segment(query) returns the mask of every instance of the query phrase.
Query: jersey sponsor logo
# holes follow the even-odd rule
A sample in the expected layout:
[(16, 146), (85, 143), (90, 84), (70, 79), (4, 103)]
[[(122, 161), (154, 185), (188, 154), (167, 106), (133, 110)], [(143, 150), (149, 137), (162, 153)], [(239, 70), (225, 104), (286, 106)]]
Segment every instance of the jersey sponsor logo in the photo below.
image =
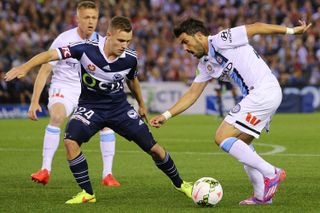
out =
[(108, 91), (113, 93), (123, 90), (124, 86), (123, 85), (123, 76), (121, 81), (111, 82), (109, 83), (104, 81), (100, 81), (92, 77), (87, 73), (84, 73), (82, 76), (82, 82), (86, 85), (88, 89), (93, 90), (99, 90)]
[(127, 113), (128, 116), (133, 119), (137, 119), (138, 117), (138, 115), (136, 111), (132, 109), (133, 110), (129, 110)]
[(224, 81), (228, 81), (226, 82), (230, 81), (230, 76), (232, 72), (233, 68), (233, 63), (231, 62), (229, 62), (224, 68), (221, 75), (220, 74), (219, 80)]
[(67, 58), (71, 57), (71, 53), (69, 47), (62, 47), (61, 49), (63, 57), (63, 58)]
[(231, 31), (232, 30), (228, 29), (221, 32), (221, 38), (223, 41), (227, 41), (229, 38), (229, 42), (232, 43), (232, 40)]
[(94, 72), (96, 69), (95, 65), (91, 64), (90, 63), (87, 67), (90, 72)]
[(255, 126), (261, 122), (260, 118), (259, 120), (256, 116), (254, 116), (250, 113), (248, 113), (246, 117), (246, 121), (254, 126)]

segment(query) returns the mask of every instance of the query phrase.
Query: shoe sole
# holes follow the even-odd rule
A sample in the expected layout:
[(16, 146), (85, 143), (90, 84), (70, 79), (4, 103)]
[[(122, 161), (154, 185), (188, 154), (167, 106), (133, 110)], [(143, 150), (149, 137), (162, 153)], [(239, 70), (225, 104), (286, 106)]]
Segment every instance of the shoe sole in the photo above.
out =
[(40, 183), (44, 185), (48, 184), (48, 181), (42, 180), (36, 179), (38, 178), (31, 177), (32, 181), (38, 183)]

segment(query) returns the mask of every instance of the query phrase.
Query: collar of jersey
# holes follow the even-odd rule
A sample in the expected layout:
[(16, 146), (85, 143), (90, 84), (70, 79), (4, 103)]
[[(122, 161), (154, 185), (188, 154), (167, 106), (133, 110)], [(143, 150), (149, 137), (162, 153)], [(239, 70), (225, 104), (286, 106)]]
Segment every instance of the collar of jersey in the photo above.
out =
[(119, 56), (113, 60), (112, 61), (108, 60), (108, 59), (104, 52), (104, 46), (106, 42), (107, 37), (103, 37), (105, 38), (99, 40), (99, 49), (105, 59), (108, 63), (112, 63), (116, 62), (119, 58), (125, 58), (126, 56), (125, 50), (120, 56)]

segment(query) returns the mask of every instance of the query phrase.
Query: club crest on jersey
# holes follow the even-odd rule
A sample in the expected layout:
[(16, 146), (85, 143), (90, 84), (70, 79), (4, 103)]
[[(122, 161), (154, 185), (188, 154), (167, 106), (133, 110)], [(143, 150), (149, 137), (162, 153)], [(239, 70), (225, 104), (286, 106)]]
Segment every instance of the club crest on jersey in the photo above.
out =
[(129, 110), (127, 113), (128, 116), (133, 119), (137, 119), (138, 117), (138, 115), (136, 111), (134, 110)]
[(87, 67), (87, 68), (90, 72), (94, 72), (96, 68), (95, 65), (91, 64), (90, 63)]
[(241, 108), (240, 104), (238, 104), (232, 108), (231, 112), (234, 113), (238, 113), (241, 109)]
[(118, 73), (114, 75), (113, 78), (114, 81), (120, 81), (124, 79), (124, 78), (120, 73), (119, 75)]

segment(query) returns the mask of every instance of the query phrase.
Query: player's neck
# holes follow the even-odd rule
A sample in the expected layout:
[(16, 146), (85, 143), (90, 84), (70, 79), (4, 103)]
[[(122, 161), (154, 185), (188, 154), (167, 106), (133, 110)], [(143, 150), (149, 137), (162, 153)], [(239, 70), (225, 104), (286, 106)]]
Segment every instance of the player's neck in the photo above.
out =
[(81, 30), (78, 26), (77, 31), (78, 34), (82, 40), (87, 39), (89, 39), (91, 37), (91, 33), (90, 35), (87, 35), (82, 31)]
[(119, 56), (115, 54), (111, 51), (110, 42), (109, 44), (108, 39), (106, 39), (106, 42), (105, 42), (103, 50), (104, 50), (105, 55), (107, 58), (107, 59), (111, 61), (117, 58)]
[(206, 36), (203, 42), (205, 51), (208, 55), (209, 49), (208, 44), (209, 46), (208, 37)]

